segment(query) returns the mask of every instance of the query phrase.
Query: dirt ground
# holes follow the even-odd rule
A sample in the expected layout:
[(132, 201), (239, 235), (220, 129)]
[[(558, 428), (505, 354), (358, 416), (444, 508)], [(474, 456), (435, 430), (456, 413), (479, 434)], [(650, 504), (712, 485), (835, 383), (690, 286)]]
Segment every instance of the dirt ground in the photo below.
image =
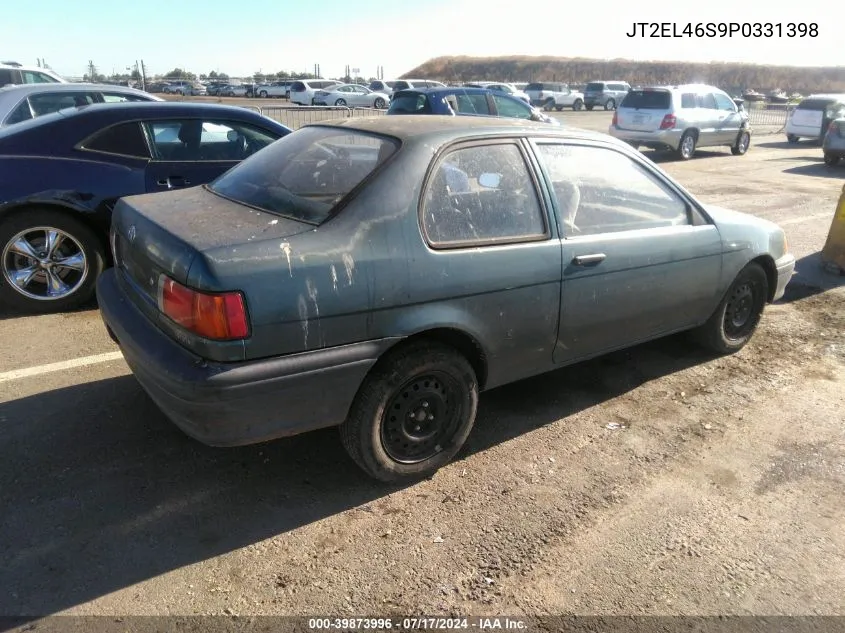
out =
[[(787, 147), (781, 137), (760, 137), (745, 158), (710, 151), (687, 163), (660, 162), (701, 199), (780, 221), (800, 262), (786, 299), (768, 308), (753, 343), (734, 356), (718, 358), (706, 354), (678, 335), (484, 394), (474, 432), (460, 458), (430, 479), (410, 487), (386, 487), (366, 479), (343, 453), (334, 429), (240, 449), (210, 449), (183, 436), (155, 408), (119, 360), (0, 382), (0, 615), (95, 614), (529, 615), (536, 614), (667, 615), (844, 615), (845, 606), (845, 278), (823, 277), (817, 264), (845, 173), (825, 169), (818, 146)], [(0, 373), (114, 350), (93, 309), (73, 314), (23, 318), (6, 314), (0, 322)]]

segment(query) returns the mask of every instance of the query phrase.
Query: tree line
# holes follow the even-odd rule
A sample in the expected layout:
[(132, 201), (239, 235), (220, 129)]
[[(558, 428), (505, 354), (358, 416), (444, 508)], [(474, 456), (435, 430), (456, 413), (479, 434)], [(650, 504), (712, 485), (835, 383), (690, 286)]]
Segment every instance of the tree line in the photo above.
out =
[(417, 77), (443, 81), (448, 83), (487, 79), (511, 82), (554, 81), (582, 84), (594, 80), (623, 80), (633, 85), (650, 85), (689, 83), (707, 83), (731, 91), (754, 89), (760, 91), (782, 89), (788, 92), (845, 92), (845, 67), (797, 67), (718, 62), (704, 63), (650, 61), (638, 61), (622, 59), (606, 60), (579, 58), (515, 56), (485, 58), (460, 56), (456, 57), (446, 56), (432, 59), (406, 73), (402, 77)]

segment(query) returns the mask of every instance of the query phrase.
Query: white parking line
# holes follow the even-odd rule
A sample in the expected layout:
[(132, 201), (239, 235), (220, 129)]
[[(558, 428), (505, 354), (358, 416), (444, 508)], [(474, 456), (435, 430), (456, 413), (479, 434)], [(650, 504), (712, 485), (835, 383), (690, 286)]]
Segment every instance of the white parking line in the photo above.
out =
[(804, 216), (789, 219), (777, 222), (780, 226), (787, 225), (798, 224), (809, 220), (813, 220), (827, 218), (832, 218), (834, 214), (834, 210), (833, 210), (826, 213)]
[(122, 359), (123, 357), (122, 353), (118, 351), (72, 359), (65, 361), (16, 370), (0, 373), (0, 383), (7, 382), (54, 372)]

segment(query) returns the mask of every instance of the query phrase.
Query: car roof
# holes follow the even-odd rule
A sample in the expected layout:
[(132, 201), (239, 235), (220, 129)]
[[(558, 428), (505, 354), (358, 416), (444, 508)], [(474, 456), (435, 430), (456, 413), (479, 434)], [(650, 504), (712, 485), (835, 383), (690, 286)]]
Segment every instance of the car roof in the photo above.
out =
[(545, 123), (527, 121), (522, 119), (499, 117), (482, 117), (439, 115), (383, 115), (381, 116), (357, 117), (309, 124), (303, 127), (324, 126), (352, 128), (359, 131), (390, 136), (402, 141), (413, 139), (443, 137), (463, 138), (467, 137), (506, 134), (528, 134), (536, 136), (553, 136), (562, 138), (599, 140), (621, 146), (625, 144), (603, 133), (590, 131), (577, 128), (551, 126)]
[(54, 113), (44, 115), (0, 129), (0, 138), (54, 123), (61, 120), (86, 120), (92, 117), (99, 117), (104, 125), (137, 119), (165, 119), (173, 117), (185, 117), (190, 118), (208, 116), (222, 116), (235, 114), (244, 120), (263, 121), (266, 125), (269, 120), (274, 125), (290, 129), (276, 121), (247, 108), (220, 104), (191, 102), (148, 101), (138, 102), (97, 103), (73, 108), (67, 108)]
[(404, 94), (412, 94), (414, 93), (430, 95), (445, 94), (491, 94), (490, 90), (486, 88), (476, 87), (434, 87), (430, 88), (415, 88), (403, 89), (397, 92), (398, 95)]
[(148, 93), (131, 87), (109, 84), (99, 84), (79, 82), (72, 83), (48, 83), (26, 84), (11, 84), (0, 87), (0, 96), (8, 94), (23, 95), (35, 94), (43, 92), (72, 92), (81, 90), (102, 91), (107, 90), (150, 97), (154, 97)]

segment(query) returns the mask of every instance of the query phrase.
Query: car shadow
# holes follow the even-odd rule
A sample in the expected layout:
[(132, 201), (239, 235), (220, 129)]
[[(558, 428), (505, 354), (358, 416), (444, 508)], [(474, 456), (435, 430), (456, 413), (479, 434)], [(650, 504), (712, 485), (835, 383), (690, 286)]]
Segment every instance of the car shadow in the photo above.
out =
[(796, 166), (782, 170), (785, 173), (823, 178), (833, 178), (840, 179), (845, 178), (845, 168), (826, 166), (821, 160), (817, 163)]
[(802, 140), (797, 143), (790, 143), (785, 140), (781, 141), (770, 141), (759, 143), (755, 143), (754, 145), (759, 147), (775, 149), (804, 149), (804, 150), (812, 148), (818, 149), (822, 146), (818, 141), (810, 140)]
[(777, 303), (788, 303), (804, 299), (837, 288), (845, 286), (845, 275), (832, 272), (826, 270), (819, 251), (796, 260), (795, 271), (792, 278), (787, 285), (783, 296)]
[[(678, 163), (686, 162), (679, 158), (676, 152), (664, 150), (642, 150), (643, 155), (649, 158), (653, 162), (658, 164), (663, 163), (679, 162)], [(733, 157), (730, 151), (721, 152), (717, 151), (696, 150), (690, 161), (693, 161), (706, 158)]]
[[(78, 605), (160, 575), (268, 539), (353, 508), (380, 513), (386, 508), (378, 500), (406, 486), (379, 484), (362, 473), (344, 453), (334, 428), (254, 446), (224, 449), (209, 448), (186, 437), (167, 421), (130, 375), (50, 391), (0, 404), (0, 426), (5, 440), (0, 444), (0, 557), (4, 558), (0, 614), (36, 619)], [(475, 427), (458, 460), (616, 397), (654, 379), (712, 359), (681, 335), (660, 340), (484, 393)]]
[[(34, 316), (33, 313), (22, 311), (10, 306), (0, 303), (0, 321), (30, 317)], [(98, 309), (98, 305), (95, 299), (92, 300), (81, 306), (72, 310), (60, 311), (58, 314), (70, 315)]]

